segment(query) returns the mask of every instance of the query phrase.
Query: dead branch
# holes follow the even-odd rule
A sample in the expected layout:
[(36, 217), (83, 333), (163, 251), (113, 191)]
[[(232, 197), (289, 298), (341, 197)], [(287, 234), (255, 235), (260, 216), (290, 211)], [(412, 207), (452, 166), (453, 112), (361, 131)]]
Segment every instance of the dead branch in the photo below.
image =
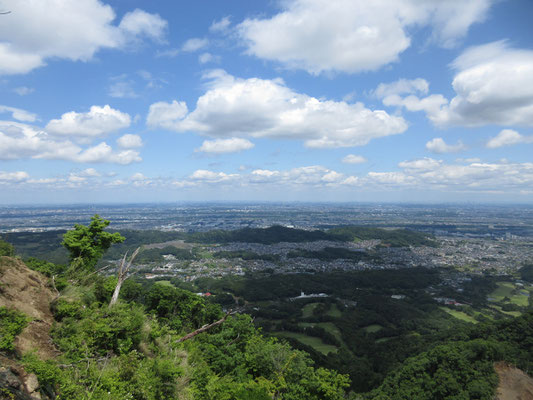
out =
[(130, 269), (135, 258), (141, 249), (139, 246), (134, 252), (127, 263), (126, 265), (127, 251), (121, 262), (118, 272), (118, 280), (113, 295), (109, 304), (109, 307), (111, 307), (117, 302), (121, 287), (124, 281), (132, 275), (127, 275)]
[(204, 326), (188, 334), (177, 340), (178, 343), (180, 343), (190, 339), (201, 333), (202, 333), (212, 328), (221, 324), (226, 321), (227, 318), (231, 315), (235, 314), (238, 311), (234, 311), (228, 313), (221, 319), (208, 325), (204, 325)]

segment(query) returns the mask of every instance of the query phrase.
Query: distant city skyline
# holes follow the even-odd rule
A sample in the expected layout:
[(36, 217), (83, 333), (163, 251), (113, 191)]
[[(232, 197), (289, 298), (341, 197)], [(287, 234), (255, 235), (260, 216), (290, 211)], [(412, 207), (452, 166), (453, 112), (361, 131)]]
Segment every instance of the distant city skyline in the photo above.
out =
[(94, 0), (0, 0), (0, 29), (0, 205), (174, 202), (185, 201), (260, 201), (532, 204), (533, 198), (533, 2), (526, 0), (419, 1), (299, 0), (252, 2), (246, 0), (197, 2)]

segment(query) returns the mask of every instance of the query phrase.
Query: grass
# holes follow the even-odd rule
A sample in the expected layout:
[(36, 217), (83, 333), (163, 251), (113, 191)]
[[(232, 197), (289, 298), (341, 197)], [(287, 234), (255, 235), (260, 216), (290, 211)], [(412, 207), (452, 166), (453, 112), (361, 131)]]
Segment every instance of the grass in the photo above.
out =
[(498, 286), (489, 296), (492, 300), (497, 302), (502, 301), (505, 297), (509, 297), (510, 298), (512, 292), (515, 288), (513, 284), (509, 282), (498, 282), (497, 284)]
[(491, 306), (491, 307), (499, 312), (510, 316), (517, 317), (521, 316), (523, 314), (519, 311), (503, 311), (501, 307), (500, 306), (492, 305)]
[(335, 346), (323, 343), (321, 339), (316, 337), (308, 336), (304, 334), (300, 333), (283, 331), (284, 332), (274, 332), (275, 335), (279, 337), (293, 338), (297, 340), (306, 345), (313, 347), (317, 351), (325, 355), (331, 353), (335, 353), (339, 350)]
[(342, 342), (342, 338), (341, 331), (331, 322), (325, 322), (313, 323), (305, 322), (301, 322), (297, 324), (302, 327), (311, 327), (315, 326), (323, 328), (325, 330), (331, 334), (337, 339), (341, 342)]
[(456, 318), (465, 322), (476, 324), (479, 323), (473, 317), (463, 312), (445, 307), (441, 307), (441, 309), (449, 314), (455, 318)]
[(497, 282), (498, 288), (493, 291), (489, 296), (489, 300), (496, 302), (501, 302), (505, 297), (509, 298), (510, 302), (517, 305), (521, 307), (527, 307), (529, 302), (529, 295), (530, 291), (526, 288), (517, 288), (513, 283), (509, 282)]
[(371, 324), (373, 325), (369, 325), (363, 328), (367, 333), (375, 333), (383, 329), (383, 326), (382, 326), (378, 324)]
[(161, 281), (157, 281), (154, 283), (159, 284), (165, 286), (167, 286), (174, 287), (174, 286), (170, 281), (166, 280), (159, 280)]
[(336, 304), (332, 304), (330, 308), (327, 313), (327, 315), (332, 317), (333, 318), (340, 318), (342, 315), (342, 313), (339, 309)]
[(308, 318), (312, 316), (313, 314), (313, 310), (321, 303), (307, 303), (302, 309), (302, 317), (304, 318)]

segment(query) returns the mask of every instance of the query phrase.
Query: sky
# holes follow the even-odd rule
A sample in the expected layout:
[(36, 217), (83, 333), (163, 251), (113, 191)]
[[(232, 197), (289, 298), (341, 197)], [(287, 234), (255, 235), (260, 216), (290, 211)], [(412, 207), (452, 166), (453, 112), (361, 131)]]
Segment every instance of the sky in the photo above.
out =
[(89, 203), (204, 201), (279, 201), (532, 203), (533, 197), (533, 4), (532, 0), (277, 0), (267, 1), (229, 0), (177, 1), (101, 0), (0, 0), (0, 205)]

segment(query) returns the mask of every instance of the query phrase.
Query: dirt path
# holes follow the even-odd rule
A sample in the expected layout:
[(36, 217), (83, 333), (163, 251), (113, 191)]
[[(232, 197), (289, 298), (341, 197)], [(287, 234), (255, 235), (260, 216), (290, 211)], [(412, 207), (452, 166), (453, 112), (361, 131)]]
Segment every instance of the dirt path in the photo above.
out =
[(522, 371), (503, 362), (497, 362), (494, 366), (499, 378), (499, 383), (496, 395), (496, 400), (533, 400), (533, 378), (530, 377)]

